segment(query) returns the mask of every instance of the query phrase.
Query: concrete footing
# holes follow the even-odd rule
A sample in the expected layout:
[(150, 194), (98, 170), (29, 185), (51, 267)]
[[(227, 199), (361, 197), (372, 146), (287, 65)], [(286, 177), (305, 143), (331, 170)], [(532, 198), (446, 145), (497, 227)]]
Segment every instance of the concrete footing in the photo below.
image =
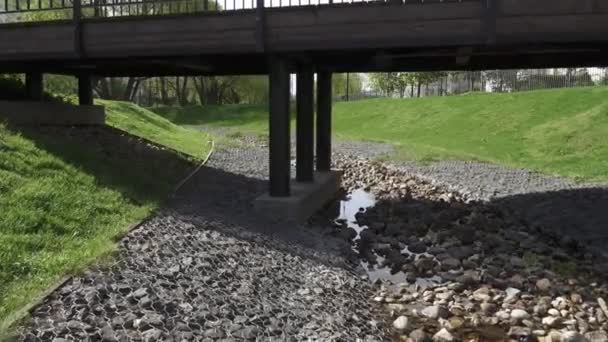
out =
[(18, 125), (56, 125), (61, 126), (84, 125), (105, 125), (105, 108), (102, 106), (77, 106), (60, 103), (47, 102), (25, 101), (0, 101), (0, 121), (5, 121), (11, 124)]
[(273, 197), (268, 194), (265, 194), (257, 198), (254, 202), (254, 209), (261, 215), (274, 222), (292, 222), (299, 223), (303, 222), (310, 217), (318, 210), (331, 201), (334, 200), (340, 188), (342, 173), (341, 171), (328, 171), (324, 172), (315, 172), (313, 182), (291, 182), (291, 195), (286, 197)]

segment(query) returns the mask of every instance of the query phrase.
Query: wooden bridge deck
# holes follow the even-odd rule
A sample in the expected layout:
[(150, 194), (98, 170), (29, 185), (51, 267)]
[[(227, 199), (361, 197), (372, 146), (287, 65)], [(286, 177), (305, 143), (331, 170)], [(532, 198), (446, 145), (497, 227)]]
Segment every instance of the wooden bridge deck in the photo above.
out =
[(280, 54), (336, 71), (415, 70), (605, 65), (608, 61), (608, 0), (481, 0), (476, 1), (420, 3), (409, 4), (369, 3), (272, 8), (181, 15), (83, 19), (78, 25), (78, 34), (73, 20), (37, 23), (0, 24), (0, 72), (46, 71), (64, 73), (91, 72), (99, 75), (230, 74), (267, 73), (267, 54)]

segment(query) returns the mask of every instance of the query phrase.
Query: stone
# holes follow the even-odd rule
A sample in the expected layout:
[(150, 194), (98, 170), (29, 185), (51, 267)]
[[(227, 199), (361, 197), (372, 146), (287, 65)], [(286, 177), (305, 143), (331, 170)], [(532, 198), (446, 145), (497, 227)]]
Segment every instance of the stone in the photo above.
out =
[(536, 283), (536, 287), (539, 291), (543, 292), (547, 292), (551, 289), (552, 285), (550, 280), (546, 278), (545, 278), (538, 280)]
[(113, 342), (117, 341), (115, 332), (110, 326), (106, 326), (100, 329), (100, 331), (101, 337), (103, 342)]
[(454, 270), (459, 269), (461, 264), (459, 260), (455, 258), (449, 258), (442, 261), (441, 264), (443, 270)]
[(490, 301), (491, 297), (489, 294), (489, 289), (486, 287), (482, 287), (473, 292), (472, 298), (476, 301), (481, 302), (485, 302)]
[(426, 244), (420, 241), (418, 241), (411, 244), (407, 247), (409, 251), (413, 253), (418, 254), (426, 252), (427, 248)]
[(562, 324), (563, 321), (562, 321), (561, 317), (549, 316), (542, 318), (542, 324), (550, 328), (559, 328)]
[(420, 311), (420, 314), (425, 317), (432, 319), (444, 318), (447, 317), (448, 312), (447, 311), (444, 307), (440, 306), (428, 306)]
[(603, 312), (605, 317), (608, 317), (608, 306), (603, 298), (599, 297), (598, 296), (597, 302)]
[(417, 260), (416, 259), (415, 264), (415, 265), (419, 272), (424, 272), (432, 270), (435, 265), (435, 261), (433, 259), (427, 258), (421, 258)]
[(393, 322), (393, 326), (396, 330), (403, 331), (408, 330), (409, 328), (409, 322), (407, 317), (405, 316), (400, 316)]
[(510, 315), (511, 317), (512, 318), (516, 320), (521, 320), (526, 319), (530, 317), (530, 314), (524, 310), (520, 309), (516, 309), (512, 310)]
[(560, 342), (589, 342), (584, 336), (577, 332), (569, 331), (565, 332), (561, 332), (561, 338)]
[(162, 331), (158, 329), (150, 329), (146, 331), (142, 334), (144, 341), (148, 342), (152, 342), (159, 341), (161, 337), (162, 333)]
[(449, 342), (454, 341), (454, 337), (453, 336), (447, 329), (443, 328), (441, 330), (436, 333), (433, 337), (433, 341), (438, 342)]
[(136, 298), (141, 298), (147, 295), (147, 289), (145, 288), (141, 288), (137, 290), (132, 295)]
[(409, 334), (409, 338), (410, 338), (412, 342), (428, 342), (430, 339), (428, 335), (421, 329), (416, 329)]
[(586, 339), (590, 342), (608, 342), (608, 333), (604, 331), (598, 330), (599, 331), (595, 331), (589, 332), (584, 335)]
[(516, 288), (510, 287), (505, 290), (506, 296), (504, 301), (509, 303), (515, 300), (519, 297), (519, 295), (521, 292), (522, 291)]

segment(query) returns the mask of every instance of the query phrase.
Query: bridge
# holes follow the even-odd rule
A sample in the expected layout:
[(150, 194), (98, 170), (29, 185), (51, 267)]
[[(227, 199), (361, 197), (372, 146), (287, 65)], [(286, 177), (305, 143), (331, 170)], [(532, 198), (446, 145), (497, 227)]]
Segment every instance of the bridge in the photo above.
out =
[[(221, 3), (201, 0), (0, 0), (0, 15), (16, 19), (37, 18), (32, 13), (59, 12), (64, 15), (61, 20), (0, 23), (0, 73), (25, 73), (31, 99), (40, 99), (43, 72), (78, 76), (80, 104), (92, 104), (91, 76), (227, 75), (232, 74), (270, 74), (270, 196), (285, 197), (293, 193), (290, 171), (289, 73), (297, 73), (297, 181), (305, 183), (314, 181), (314, 158), (317, 171), (329, 172), (331, 144), (331, 72), (413, 71), (583, 66), (608, 65), (608, 0), (400, 0), (349, 2), (333, 0), (225, 0)], [(316, 135), (314, 115), (315, 71), (316, 75)]]

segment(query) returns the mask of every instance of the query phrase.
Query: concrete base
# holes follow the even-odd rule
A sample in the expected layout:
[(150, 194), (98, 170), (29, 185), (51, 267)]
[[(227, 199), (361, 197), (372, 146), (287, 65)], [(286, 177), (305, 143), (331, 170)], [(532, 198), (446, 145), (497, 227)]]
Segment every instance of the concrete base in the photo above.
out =
[(57, 125), (61, 126), (84, 125), (105, 125), (105, 108), (102, 106), (77, 106), (59, 103), (30, 101), (0, 101), (0, 121), (5, 121), (11, 124), (18, 125)]
[(314, 214), (315, 212), (334, 199), (340, 188), (342, 171), (330, 171), (328, 172), (316, 172), (314, 175), (314, 182), (310, 183), (291, 182), (291, 196), (287, 197), (272, 197), (267, 194), (258, 197), (254, 202), (254, 207), (256, 211), (265, 217), (275, 222), (303, 222)]

